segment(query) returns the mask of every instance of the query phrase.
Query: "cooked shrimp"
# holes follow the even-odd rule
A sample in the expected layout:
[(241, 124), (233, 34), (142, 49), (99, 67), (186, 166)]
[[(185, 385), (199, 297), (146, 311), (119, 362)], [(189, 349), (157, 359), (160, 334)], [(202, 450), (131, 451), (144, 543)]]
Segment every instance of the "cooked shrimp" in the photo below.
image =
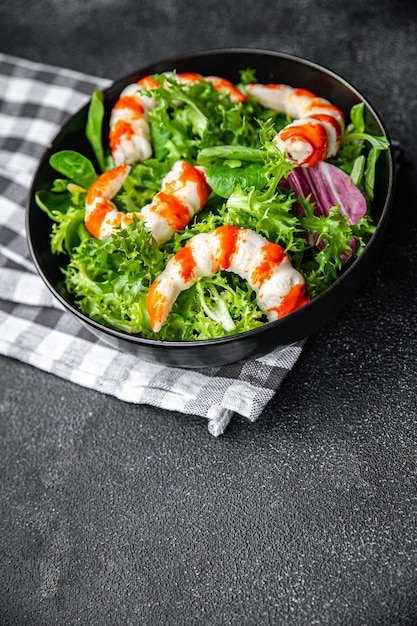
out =
[(150, 203), (137, 212), (124, 213), (118, 210), (112, 200), (122, 187), (124, 182), (130, 171), (131, 166), (124, 163), (102, 174), (93, 184), (87, 193), (86, 204), (85, 224), (88, 231), (96, 238), (102, 238), (112, 233), (120, 227), (126, 227), (132, 220), (134, 214), (145, 221), (146, 226), (160, 246), (171, 238), (175, 232), (184, 228), (188, 223), (206, 204), (210, 190), (202, 170), (192, 166), (184, 161), (178, 160), (163, 180), (161, 189), (154, 197)]
[(199, 277), (210, 276), (219, 271), (224, 270), (235, 273), (248, 282), (255, 291), (258, 305), (271, 321), (276, 320), (293, 311), (308, 302), (304, 277), (292, 265), (288, 255), (280, 245), (273, 243), (251, 230), (229, 225), (219, 227), (210, 233), (196, 234), (168, 262), (164, 270), (152, 284), (147, 294), (147, 308), (152, 329), (157, 333), (167, 319), (174, 303), (179, 294), (193, 285)]
[(178, 160), (163, 180), (161, 191), (156, 194), (150, 204), (142, 208), (141, 213), (146, 225), (159, 245), (161, 245), (170, 239), (174, 233), (184, 228), (196, 214), (202, 210), (207, 202), (210, 192), (210, 188), (206, 181), (204, 170), (190, 165), (184, 161)]
[[(220, 93), (224, 93), (228, 94), (233, 102), (242, 102), (247, 100), (248, 96), (237, 88), (235, 84), (229, 80), (218, 76), (205, 76), (199, 73), (187, 72), (176, 74), (175, 76), (178, 83), (183, 84), (196, 82), (204, 80), (211, 83), (216, 90)], [(166, 73), (166, 75), (174, 75), (171, 73)]]
[(204, 78), (213, 84), (214, 87), (217, 91), (227, 93), (230, 97), (233, 102), (242, 102), (247, 100), (248, 96), (242, 92), (237, 88), (235, 84), (228, 80), (217, 76), (208, 76)]
[[(122, 163), (132, 164), (136, 162), (141, 162), (152, 156), (153, 150), (151, 141), (150, 128), (147, 117), (150, 110), (157, 106), (157, 102), (150, 96), (140, 92), (141, 87), (151, 90), (157, 89), (161, 84), (150, 75), (142, 78), (135, 83), (130, 84), (122, 91), (111, 112), (110, 121), (109, 143), (114, 163), (118, 165)], [(226, 79), (215, 76), (206, 77), (197, 73), (188, 72), (175, 75), (177, 81), (182, 84), (204, 80), (211, 82), (217, 91), (228, 93), (234, 102), (239, 102), (247, 100), (248, 96), (237, 89), (234, 84)], [(167, 77), (174, 76), (173, 72), (164, 72)]]
[(281, 150), (293, 161), (299, 165), (312, 166), (319, 162), (336, 155), (339, 149), (345, 124), (343, 112), (337, 107), (326, 100), (305, 89), (295, 88), (282, 84), (251, 84), (246, 87), (248, 93), (254, 96), (264, 106), (286, 114), (295, 120), (279, 132), (274, 139)]
[(121, 93), (111, 112), (110, 121), (109, 143), (114, 163), (118, 165), (122, 163), (130, 164), (143, 161), (150, 157), (153, 153), (150, 134), (150, 128), (147, 118), (147, 114), (156, 104), (152, 98), (139, 92), (139, 82), (127, 86)]
[(125, 227), (132, 219), (131, 214), (124, 213), (118, 210), (116, 206), (112, 201), (115, 195), (119, 192), (131, 169), (128, 164), (123, 163), (110, 170), (109, 170), (100, 175), (88, 190), (86, 198), (85, 225), (88, 231), (95, 237), (100, 239), (111, 233), (116, 229), (124, 225)]

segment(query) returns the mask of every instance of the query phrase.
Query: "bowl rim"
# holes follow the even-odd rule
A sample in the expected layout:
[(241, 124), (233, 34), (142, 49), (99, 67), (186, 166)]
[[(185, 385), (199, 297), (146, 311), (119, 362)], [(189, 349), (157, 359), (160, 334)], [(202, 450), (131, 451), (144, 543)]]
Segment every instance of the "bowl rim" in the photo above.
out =
[(290, 53), (258, 47), (215, 47), (194, 51), (190, 53), (173, 57), (165, 57), (142, 66), (118, 79), (114, 80), (102, 90), (105, 96), (118, 85), (125, 83), (137, 75), (145, 75), (152, 72), (157, 73), (154, 68), (158, 66), (172, 67), (179, 63), (188, 63), (201, 58), (217, 55), (233, 55), (252, 54), (290, 61), (318, 71), (337, 81), (363, 102), (380, 127), (390, 144), (388, 151), (388, 184), (383, 204), (375, 231), (360, 256), (349, 265), (332, 285), (305, 305), (281, 318), (254, 329), (212, 339), (174, 340), (151, 339), (113, 328), (91, 318), (80, 310), (70, 301), (63, 296), (55, 286), (51, 284), (41, 267), (31, 235), (30, 220), (31, 204), (39, 174), (53, 152), (53, 147), (73, 118), (86, 109), (89, 105), (91, 98), (69, 116), (51, 140), (42, 155), (32, 179), (27, 201), (26, 222), (26, 236), (30, 252), (36, 268), (44, 283), (65, 309), (70, 310), (80, 321), (97, 330), (116, 339), (154, 348), (161, 347), (174, 350), (200, 347), (219, 346), (236, 342), (243, 337), (257, 337), (301, 315), (305, 316), (305, 311), (320, 307), (322, 301), (347, 281), (356, 268), (358, 263), (363, 263), (363, 259), (371, 255), (374, 249), (378, 244), (376, 235), (386, 227), (392, 205), (395, 189), (394, 152), (388, 129), (375, 108), (363, 94), (340, 74), (312, 60)]

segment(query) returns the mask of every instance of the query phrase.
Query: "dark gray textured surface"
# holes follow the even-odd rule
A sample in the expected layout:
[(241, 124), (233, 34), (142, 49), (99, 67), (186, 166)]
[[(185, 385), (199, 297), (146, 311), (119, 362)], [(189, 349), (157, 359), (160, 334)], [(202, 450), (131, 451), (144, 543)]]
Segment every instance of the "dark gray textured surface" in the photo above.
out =
[(21, 0), (0, 6), (0, 51), (116, 79), (157, 59), (219, 46), (265, 47), (304, 56), (341, 74), (367, 96), (407, 155), (398, 182), (395, 209), (385, 248), (378, 267), (350, 307), (309, 341), (298, 364), (255, 425), (237, 417), (219, 440), (209, 436), (202, 419), (123, 403), (79, 387), (12, 360), (1, 358), (0, 419), (0, 623), (22, 625), (78, 624), (87, 625), (186, 624), (393, 625), (417, 623), (417, 451), (416, 352), (417, 344), (416, 229), (417, 9), (402, 1), (356, 2), (297, 0), (274, 2), (88, 0)]

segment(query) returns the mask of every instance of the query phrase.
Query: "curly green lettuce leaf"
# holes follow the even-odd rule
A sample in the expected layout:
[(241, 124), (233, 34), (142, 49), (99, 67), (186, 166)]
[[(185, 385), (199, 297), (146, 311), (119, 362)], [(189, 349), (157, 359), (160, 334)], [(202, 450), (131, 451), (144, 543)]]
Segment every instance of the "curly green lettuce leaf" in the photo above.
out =
[(172, 308), (169, 318), (157, 335), (158, 339), (169, 340), (197, 340), (211, 339), (243, 332), (259, 327), (267, 321), (264, 315), (257, 305), (255, 295), (251, 287), (234, 274), (220, 272), (211, 277), (201, 278), (190, 288), (179, 295)]
[(330, 286), (340, 275), (347, 261), (359, 256), (373, 233), (375, 228), (369, 215), (363, 216), (357, 224), (349, 225), (347, 216), (342, 214), (337, 206), (331, 208), (327, 215), (315, 215), (315, 206), (307, 199), (301, 203), (305, 212), (298, 219), (308, 241), (312, 242), (310, 249), (306, 252), (299, 266), (306, 280), (307, 288), (311, 297), (317, 296)]
[(263, 167), (263, 179), (265, 183), (263, 187), (254, 184), (246, 186), (237, 186), (227, 199), (225, 204), (227, 211), (227, 222), (243, 228), (248, 228), (261, 234), (271, 241), (279, 242), (289, 251), (298, 251), (305, 246), (305, 242), (296, 236), (300, 230), (297, 216), (293, 210), (295, 198), (280, 190), (279, 185), (282, 178), (287, 175), (293, 168), (285, 156), (269, 138), (270, 127), (262, 129), (268, 134), (264, 140), (262, 155), (264, 160)]
[(170, 161), (165, 161), (161, 162), (154, 158), (151, 158), (142, 163), (136, 163), (132, 165), (130, 174), (125, 181), (123, 187), (117, 195), (116, 201), (121, 210), (128, 212), (138, 212), (147, 204), (151, 201), (154, 196), (161, 188), (162, 180), (174, 163)]
[(50, 238), (51, 251), (55, 254), (65, 254), (70, 255), (72, 250), (78, 246), (81, 241), (89, 235), (84, 225), (85, 213), (85, 198), (86, 192), (84, 188), (69, 182), (60, 180), (58, 185), (53, 184), (52, 188), (56, 191), (40, 190), (35, 193), (35, 200), (37, 204), (50, 218), (53, 222)]
[(220, 144), (227, 145), (241, 144), (252, 146), (256, 140), (256, 125), (253, 120), (252, 105), (244, 102), (232, 103), (228, 95), (218, 92), (210, 81), (203, 80), (182, 84), (177, 83), (175, 75), (169, 77), (161, 75), (153, 76), (161, 86), (150, 91), (143, 89), (144, 94), (151, 95), (158, 105), (148, 115), (154, 152), (157, 160), (183, 158), (194, 161), (197, 153), (201, 149)]
[(72, 251), (71, 258), (64, 272), (66, 286), (82, 311), (92, 318), (114, 328), (131, 333), (142, 332), (149, 335), (150, 331), (148, 315), (146, 309), (146, 295), (150, 285), (155, 276), (162, 272), (166, 262), (166, 254), (158, 248), (157, 244), (146, 230), (142, 221), (134, 218), (131, 225), (127, 228), (119, 230), (116, 236), (108, 236), (102, 239), (90, 237), (83, 239), (78, 247)]
[(71, 255), (72, 251), (85, 239), (90, 237), (84, 225), (85, 212), (83, 208), (79, 208), (72, 206), (64, 213), (55, 215), (56, 223), (53, 224), (51, 235), (51, 252)]

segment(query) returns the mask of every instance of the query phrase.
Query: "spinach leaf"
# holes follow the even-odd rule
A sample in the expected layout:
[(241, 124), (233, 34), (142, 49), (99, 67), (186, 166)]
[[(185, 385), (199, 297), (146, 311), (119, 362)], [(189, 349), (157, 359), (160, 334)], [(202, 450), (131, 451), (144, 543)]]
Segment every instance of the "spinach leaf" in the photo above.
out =
[(65, 191), (59, 193), (51, 192), (47, 190), (38, 190), (35, 194), (35, 199), (37, 206), (45, 212), (52, 221), (57, 221), (57, 215), (66, 213), (71, 205), (71, 195)]
[(263, 164), (259, 163), (253, 163), (243, 165), (239, 162), (230, 162), (226, 161), (213, 164), (208, 170), (207, 177), (208, 182), (213, 191), (223, 198), (229, 198), (238, 187), (243, 188), (252, 188), (261, 189), (266, 185), (265, 170)]
[(89, 159), (77, 152), (72, 150), (63, 150), (51, 155), (50, 160), (50, 165), (57, 171), (65, 176), (76, 184), (88, 189), (96, 179), (97, 177), (94, 167)]

